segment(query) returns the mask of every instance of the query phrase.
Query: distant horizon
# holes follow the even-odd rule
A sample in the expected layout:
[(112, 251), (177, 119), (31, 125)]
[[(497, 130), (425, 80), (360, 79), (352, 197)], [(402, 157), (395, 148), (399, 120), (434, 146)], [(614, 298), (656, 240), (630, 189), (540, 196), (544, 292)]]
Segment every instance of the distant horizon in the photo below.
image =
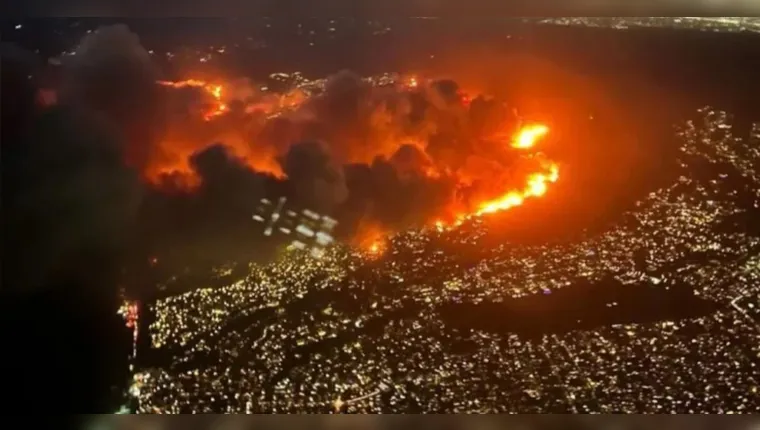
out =
[(542, 17), (557, 16), (662, 16), (736, 16), (760, 14), (760, 4), (753, 0), (641, 0), (634, 2), (627, 0), (588, 0), (581, 2), (575, 1), (571, 4), (558, 0), (511, 0), (507, 1), (479, 0), (464, 2), (452, 0), (404, 0), (376, 2), (369, 1), (327, 0), (316, 2), (301, 0), (256, 0), (252, 1), (230, 0), (218, 0), (211, 2), (195, 2), (192, 7), (179, 7), (174, 3), (132, 3), (128, 6), (85, 0), (78, 0), (64, 4), (47, 0), (30, 0), (3, 8), (3, 16), (9, 17), (52, 16), (107, 17), (131, 16), (170, 17), (182, 16), (207, 17), (282, 16), (293, 17), (343, 15), (359, 17), (425, 16), (432, 17), (452, 16), (456, 18), (484, 16)]

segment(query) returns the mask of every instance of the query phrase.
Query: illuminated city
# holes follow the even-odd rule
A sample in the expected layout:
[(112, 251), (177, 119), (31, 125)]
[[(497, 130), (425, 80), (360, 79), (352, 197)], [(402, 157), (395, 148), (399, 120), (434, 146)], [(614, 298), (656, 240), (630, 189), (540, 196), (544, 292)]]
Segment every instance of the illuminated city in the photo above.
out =
[[(727, 113), (706, 108), (679, 130), (681, 174), (673, 185), (650, 193), (625, 220), (601, 234), (563, 245), (485, 247), (480, 244), (489, 227), (478, 218), (453, 228), (432, 227), (392, 235), (381, 258), (335, 245), (320, 260), (295, 252), (268, 266), (251, 266), (249, 276), (222, 289), (204, 289), (159, 301), (155, 306), (156, 320), (152, 327), (153, 345), (169, 358), (165, 366), (137, 374), (139, 410), (145, 413), (378, 412), (560, 412), (741, 413), (758, 409), (758, 359), (760, 355), (760, 259), (760, 238), (741, 230), (741, 219), (760, 205), (757, 138), (758, 124), (749, 140), (733, 135)], [(582, 283), (604, 283), (611, 289), (680, 291), (685, 283), (695, 288), (682, 299), (685, 315), (641, 323), (623, 322), (590, 328), (578, 319), (578, 325), (517, 334), (491, 329), (488, 322), (462, 322), (466, 317), (452, 315), (477, 306), (497, 306), (516, 299), (559, 294)], [(613, 309), (632, 305), (610, 298), (603, 306)], [(471, 320), (483, 318), (470, 310)]]
[(670, 28), (691, 29), (706, 31), (725, 32), (760, 32), (760, 20), (755, 17), (707, 17), (563, 17), (539, 19), (538, 23), (547, 24), (609, 28), (621, 30), (639, 27)]

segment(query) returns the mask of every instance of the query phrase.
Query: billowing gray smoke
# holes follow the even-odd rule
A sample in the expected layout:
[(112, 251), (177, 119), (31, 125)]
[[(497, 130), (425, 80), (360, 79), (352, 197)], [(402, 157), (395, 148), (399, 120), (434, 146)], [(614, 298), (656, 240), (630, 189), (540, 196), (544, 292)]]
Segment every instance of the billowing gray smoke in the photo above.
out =
[(151, 154), (147, 152), (151, 147), (144, 143), (155, 139), (157, 134), (161, 132), (161, 109), (157, 99), (158, 93), (155, 83), (158, 76), (157, 70), (148, 53), (140, 43), (138, 36), (123, 25), (114, 25), (101, 28), (85, 36), (73, 54), (66, 56), (63, 62), (64, 77), (60, 94), (62, 103), (102, 114), (113, 124), (124, 137), (124, 141), (128, 146), (128, 162), (138, 168), (142, 168)]

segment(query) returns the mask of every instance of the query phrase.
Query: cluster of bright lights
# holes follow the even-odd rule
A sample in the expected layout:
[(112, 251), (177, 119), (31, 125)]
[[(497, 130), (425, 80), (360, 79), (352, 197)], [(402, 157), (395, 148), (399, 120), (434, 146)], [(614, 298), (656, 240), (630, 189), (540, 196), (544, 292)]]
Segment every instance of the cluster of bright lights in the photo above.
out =
[[(757, 411), (760, 381), (756, 378), (760, 313), (760, 239), (741, 231), (717, 230), (729, 218), (743, 213), (734, 196), (744, 183), (759, 187), (752, 164), (736, 154), (754, 154), (748, 142), (731, 137), (725, 114), (704, 110), (704, 124), (690, 123), (680, 131), (682, 174), (674, 184), (652, 192), (623, 221), (602, 234), (563, 244), (483, 246), (489, 225), (475, 219), (454, 229), (442, 225), (390, 236), (373, 255), (335, 246), (320, 260), (298, 253), (288, 254), (270, 266), (252, 266), (249, 277), (222, 289), (203, 289), (160, 301), (156, 307), (157, 321), (152, 328), (155, 347), (175, 350), (172, 364), (152, 371), (139, 390), (141, 411), (154, 413), (373, 412), (569, 412), (736, 413)], [(481, 330), (456, 331), (449, 327), (438, 309), (442, 304), (493, 302), (573, 288), (574, 282), (597, 282), (610, 277), (632, 289), (644, 285), (665, 290), (682, 281), (694, 286), (698, 296), (724, 305), (707, 316), (649, 323), (627, 323), (530, 338)], [(692, 169), (693, 163), (706, 161), (734, 166), (734, 173), (713, 175)], [(634, 250), (646, 250), (645, 269), (633, 259)], [(714, 263), (692, 264), (693, 256), (711, 254)]]

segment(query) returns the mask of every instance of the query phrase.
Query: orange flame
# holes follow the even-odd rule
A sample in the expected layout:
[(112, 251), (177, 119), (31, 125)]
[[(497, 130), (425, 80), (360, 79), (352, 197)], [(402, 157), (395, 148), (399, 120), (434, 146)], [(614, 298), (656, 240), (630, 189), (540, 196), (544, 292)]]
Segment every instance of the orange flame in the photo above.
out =
[[(495, 199), (481, 203), (474, 215), (479, 216), (509, 209), (521, 205), (527, 198), (543, 196), (546, 192), (550, 183), (556, 182), (559, 178), (559, 168), (557, 164), (552, 162), (545, 162), (541, 164), (545, 171), (532, 173), (527, 177), (526, 184), (522, 190), (512, 190)], [(549, 132), (549, 128), (545, 125), (541, 124), (532, 124), (521, 128), (514, 137), (512, 147), (518, 149), (526, 149), (533, 148), (537, 142)]]
[(518, 132), (513, 141), (512, 147), (518, 149), (527, 149), (531, 148), (536, 144), (537, 140), (544, 136), (549, 132), (549, 128), (545, 125), (541, 124), (535, 124), (533, 125), (525, 126)]
[(202, 88), (214, 101), (214, 103), (210, 109), (203, 114), (204, 119), (208, 121), (228, 111), (228, 107), (222, 99), (223, 93), (223, 86), (196, 79), (189, 79), (182, 81), (157, 81), (159, 85), (167, 86), (173, 88), (183, 88), (187, 87), (198, 88)]
[[(469, 214), (459, 214), (452, 226), (459, 226), (467, 219), (507, 210), (522, 205), (526, 199), (540, 197), (546, 193), (550, 184), (556, 182), (559, 178), (559, 167), (555, 162), (545, 161), (541, 163), (542, 170), (529, 174), (522, 189), (507, 191), (497, 198), (480, 203), (475, 211)], [(516, 149), (529, 149), (534, 147), (541, 138), (548, 134), (549, 128), (542, 124), (532, 124), (521, 128), (514, 136), (511, 146)], [(438, 219), (434, 224), (435, 228), (440, 231), (447, 227)]]
[(475, 214), (479, 216), (509, 209), (522, 204), (527, 198), (534, 197), (540, 197), (544, 195), (548, 189), (549, 184), (556, 182), (559, 178), (559, 167), (554, 163), (547, 163), (545, 172), (532, 173), (528, 177), (524, 189), (520, 191), (510, 191), (498, 198), (481, 204)]

